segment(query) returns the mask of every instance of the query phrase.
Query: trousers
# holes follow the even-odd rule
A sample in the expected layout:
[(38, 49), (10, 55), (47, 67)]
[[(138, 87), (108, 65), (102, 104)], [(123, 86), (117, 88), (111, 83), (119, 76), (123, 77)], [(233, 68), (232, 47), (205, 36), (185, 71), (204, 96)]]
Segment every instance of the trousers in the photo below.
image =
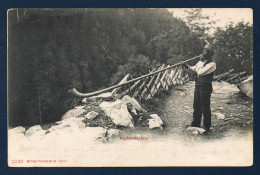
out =
[(193, 120), (191, 125), (196, 127), (200, 127), (202, 115), (203, 113), (204, 118), (203, 123), (204, 127), (208, 129), (211, 127), (211, 116), (210, 101), (212, 90), (212, 84), (208, 84), (206, 85), (195, 85), (194, 97), (193, 108), (194, 109), (193, 116)]

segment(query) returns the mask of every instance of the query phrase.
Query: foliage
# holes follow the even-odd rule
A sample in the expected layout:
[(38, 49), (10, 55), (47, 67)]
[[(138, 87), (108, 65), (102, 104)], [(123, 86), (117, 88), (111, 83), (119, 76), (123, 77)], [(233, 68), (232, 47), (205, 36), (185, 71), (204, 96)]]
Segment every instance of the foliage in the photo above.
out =
[(129, 58), (127, 63), (118, 67), (118, 71), (115, 73), (111, 79), (111, 83), (114, 84), (118, 83), (126, 74), (129, 74), (133, 77), (131, 78), (135, 78), (141, 75), (147, 74), (148, 72), (152, 70), (153, 67), (157, 67), (159, 65), (154, 62), (152, 63), (150, 59), (147, 57), (143, 55), (142, 55), (135, 56), (137, 57), (132, 56)]
[(215, 41), (215, 51), (216, 49), (215, 59), (217, 63), (217, 65), (221, 65), (222, 66), (218, 66), (218, 73), (226, 72), (230, 69), (234, 69), (236, 71), (234, 72), (246, 71), (248, 75), (253, 73), (253, 29), (252, 25), (250, 25), (247, 23), (241, 22), (235, 25), (232, 23), (228, 24), (225, 29), (222, 29), (218, 28), (214, 35)]
[(201, 37), (207, 39), (208, 39), (208, 37), (215, 28), (214, 25), (217, 21), (216, 20), (212, 20), (212, 16), (208, 15), (202, 13), (202, 9), (196, 8), (195, 9), (191, 8), (192, 9), (186, 9), (185, 11), (187, 14), (186, 18), (187, 24), (190, 28), (193, 33), (199, 37)]
[[(59, 120), (64, 113), (80, 100), (68, 94), (68, 90), (74, 87), (83, 92), (88, 92), (100, 89), (119, 81), (123, 77), (122, 67), (126, 73), (131, 73), (134, 78), (140, 74), (144, 74), (159, 62), (164, 62), (166, 59), (159, 59), (168, 52), (156, 51), (157, 58), (150, 54), (151, 49), (146, 49), (150, 40), (160, 33), (168, 31), (175, 26), (182, 26), (177, 30), (181, 30), (186, 25), (181, 21), (176, 19), (165, 9), (70, 9), (42, 10), (26, 9), (10, 10), (8, 16), (8, 33), (9, 31), (8, 40), (9, 47), (8, 54), (8, 86), (9, 120), (11, 125), (25, 125), (55, 121)], [(149, 56), (153, 56), (152, 60)]]
[[(209, 22), (214, 22), (209, 18), (202, 15), (200, 9), (191, 12), (187, 23), (174, 17), (165, 9), (57, 9), (53, 10), (45, 9), (41, 10), (27, 9), (16, 9), (8, 11), (8, 111), (10, 126), (27, 125), (50, 122), (59, 120), (63, 114), (82, 100), (68, 95), (68, 90), (74, 87), (81, 92), (88, 92), (97, 90), (119, 82), (125, 74), (130, 73), (134, 77), (144, 74), (163, 63), (173, 64), (200, 54), (205, 43), (201, 42), (200, 37), (206, 37)], [(252, 70), (252, 26), (242, 23), (236, 26), (231, 25), (226, 29), (218, 29), (215, 35), (217, 39), (217, 50), (216, 59), (219, 65), (225, 64), (225, 66), (219, 66), (218, 73), (223, 72), (230, 68)], [(208, 20), (205, 24), (196, 22), (204, 18)], [(226, 58), (233, 61), (226, 63)]]

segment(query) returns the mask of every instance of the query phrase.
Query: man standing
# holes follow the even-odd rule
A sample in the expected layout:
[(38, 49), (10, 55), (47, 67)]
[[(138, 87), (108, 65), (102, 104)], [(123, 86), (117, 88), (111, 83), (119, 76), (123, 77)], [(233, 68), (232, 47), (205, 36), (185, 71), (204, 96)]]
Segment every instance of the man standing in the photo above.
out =
[(196, 77), (195, 78), (195, 89), (194, 96), (193, 109), (194, 109), (193, 116), (193, 122), (192, 120), (191, 126), (196, 127), (200, 127), (200, 126), (202, 115), (204, 116), (203, 125), (207, 133), (210, 129), (211, 125), (211, 118), (210, 99), (212, 91), (212, 81), (214, 73), (216, 69), (216, 65), (214, 61), (212, 59), (213, 54), (214, 56), (214, 51), (213, 46), (208, 43), (205, 47), (202, 53), (200, 60), (195, 66), (191, 66), (187, 65), (184, 67), (188, 68), (194, 72)]

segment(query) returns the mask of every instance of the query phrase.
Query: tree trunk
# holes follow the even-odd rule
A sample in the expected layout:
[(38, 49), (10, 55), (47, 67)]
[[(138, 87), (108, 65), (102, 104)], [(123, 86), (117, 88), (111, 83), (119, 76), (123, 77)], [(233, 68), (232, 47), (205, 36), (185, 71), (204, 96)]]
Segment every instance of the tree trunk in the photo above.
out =
[(42, 124), (42, 116), (41, 103), (41, 98), (39, 92), (38, 93), (38, 102), (39, 114), (40, 120), (40, 124)]

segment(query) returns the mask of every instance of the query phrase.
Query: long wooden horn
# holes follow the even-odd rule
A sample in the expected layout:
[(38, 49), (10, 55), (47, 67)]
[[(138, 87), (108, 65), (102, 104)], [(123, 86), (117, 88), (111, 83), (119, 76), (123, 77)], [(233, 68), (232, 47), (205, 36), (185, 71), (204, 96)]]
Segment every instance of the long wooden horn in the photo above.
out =
[(104, 89), (89, 93), (82, 93), (78, 92), (75, 88), (69, 90), (68, 92), (78, 97), (88, 97), (100, 94), (114, 89), (125, 85), (131, 83), (132, 83), (139, 80), (147, 77), (164, 71), (172, 68), (183, 64), (196, 59), (199, 58), (200, 58), (200, 56), (196, 56), (196, 57), (191, 58), (187, 60), (181, 62), (170, 66), (157, 71), (153, 72), (150, 73), (136, 78), (125, 82), (121, 84), (115, 85)]

